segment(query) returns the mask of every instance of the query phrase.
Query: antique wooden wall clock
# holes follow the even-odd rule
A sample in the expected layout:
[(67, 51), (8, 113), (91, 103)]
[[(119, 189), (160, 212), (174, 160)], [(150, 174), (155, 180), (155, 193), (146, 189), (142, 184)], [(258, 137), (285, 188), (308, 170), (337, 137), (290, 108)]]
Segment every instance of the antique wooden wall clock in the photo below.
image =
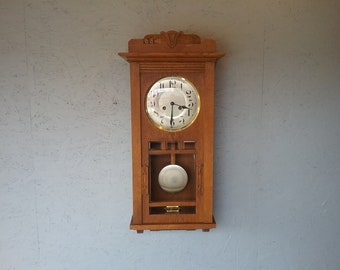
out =
[(133, 215), (131, 221), (130, 228), (140, 233), (146, 230), (186, 230), (201, 229), (205, 231), (217, 227), (213, 215), (213, 150), (214, 108), (214, 73), (216, 60), (225, 54), (216, 52), (215, 40), (209, 39), (202, 39), (196, 35), (173, 31), (169, 31), (158, 34), (150, 34), (141, 39), (133, 39), (129, 41), (128, 52), (118, 53), (130, 63), (131, 107), (132, 142), (133, 196)]

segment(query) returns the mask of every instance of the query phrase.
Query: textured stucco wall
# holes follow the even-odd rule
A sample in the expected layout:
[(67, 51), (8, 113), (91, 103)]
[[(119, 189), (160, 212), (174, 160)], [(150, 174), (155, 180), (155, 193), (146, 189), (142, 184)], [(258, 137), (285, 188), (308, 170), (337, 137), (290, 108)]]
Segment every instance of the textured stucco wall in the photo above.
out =
[[(340, 266), (340, 38), (340, 5), (338, 0), (288, 0), (241, 0), (217, 1), (194, 0), (143, 1), (87, 0), (0, 0), (0, 270), (170, 269), (311, 270), (337, 270)], [(218, 61), (216, 79), (215, 216), (218, 228), (210, 232), (186, 231), (145, 232), (141, 236), (129, 230), (131, 211), (131, 167), (129, 65), (116, 54), (127, 49), (127, 40), (164, 30), (180, 30), (216, 39), (219, 51), (228, 51), (229, 55)]]

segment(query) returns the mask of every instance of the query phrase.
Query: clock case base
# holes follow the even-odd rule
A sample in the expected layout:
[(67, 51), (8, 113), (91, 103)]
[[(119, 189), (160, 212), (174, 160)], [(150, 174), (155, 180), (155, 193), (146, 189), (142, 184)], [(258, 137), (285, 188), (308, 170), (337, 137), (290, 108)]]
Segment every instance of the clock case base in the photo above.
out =
[(136, 229), (137, 233), (141, 233), (145, 230), (155, 231), (164, 230), (193, 230), (202, 229), (202, 231), (207, 232), (211, 229), (212, 229), (216, 228), (216, 224), (214, 216), (212, 216), (212, 222), (210, 223), (186, 223), (172, 224), (174, 223), (168, 224), (134, 224), (133, 221), (133, 217), (132, 217), (130, 225), (130, 229), (135, 231)]

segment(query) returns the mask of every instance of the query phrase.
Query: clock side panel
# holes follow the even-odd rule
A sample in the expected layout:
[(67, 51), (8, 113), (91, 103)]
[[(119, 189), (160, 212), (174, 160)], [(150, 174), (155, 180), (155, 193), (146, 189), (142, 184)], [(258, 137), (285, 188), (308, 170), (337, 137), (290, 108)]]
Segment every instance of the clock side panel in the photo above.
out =
[(133, 182), (132, 180), (133, 209), (132, 224), (142, 224), (142, 182), (144, 174), (143, 175), (141, 147), (142, 146), (141, 137), (141, 122), (140, 113), (141, 101), (140, 80), (139, 63), (130, 63), (130, 80), (131, 94), (130, 92), (131, 100), (131, 135), (132, 149), (132, 174)]
[(205, 181), (202, 181), (202, 188), (205, 192), (202, 192), (202, 202), (204, 202), (202, 205), (202, 218), (205, 222), (209, 222), (212, 218), (211, 214), (213, 211), (213, 168), (214, 152), (213, 154), (214, 146), (214, 81), (215, 63), (211, 62), (205, 62), (206, 69), (205, 76), (205, 90), (206, 90), (204, 106), (205, 106), (205, 112), (204, 117), (205, 129), (203, 141), (203, 146), (204, 152), (203, 160), (202, 177)]

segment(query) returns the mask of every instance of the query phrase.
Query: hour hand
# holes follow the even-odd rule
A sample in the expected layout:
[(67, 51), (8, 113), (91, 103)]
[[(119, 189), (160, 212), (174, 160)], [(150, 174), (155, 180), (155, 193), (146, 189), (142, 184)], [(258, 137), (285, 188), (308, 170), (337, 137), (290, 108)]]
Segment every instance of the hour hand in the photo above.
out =
[(192, 109), (184, 105), (180, 107), (184, 109), (192, 110)]
[(180, 105), (172, 102), (174, 106), (175, 105), (179, 107), (178, 108), (180, 111), (182, 109), (186, 109), (190, 110), (192, 109), (184, 105)]

